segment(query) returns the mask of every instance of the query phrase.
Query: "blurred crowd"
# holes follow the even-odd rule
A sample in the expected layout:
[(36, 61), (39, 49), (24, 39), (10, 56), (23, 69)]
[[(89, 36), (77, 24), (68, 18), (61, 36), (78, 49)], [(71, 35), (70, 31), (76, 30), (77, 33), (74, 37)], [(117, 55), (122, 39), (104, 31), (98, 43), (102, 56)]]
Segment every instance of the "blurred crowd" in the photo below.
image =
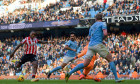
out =
[[(135, 70), (139, 75), (140, 73), (140, 34), (127, 34), (124, 32), (123, 31), (120, 35), (110, 34), (106, 40), (106, 45), (109, 49), (113, 57), (116, 68), (119, 74), (126, 75), (128, 75)], [(46, 72), (60, 65), (61, 64), (66, 53), (66, 51), (64, 48), (65, 43), (69, 40), (69, 38), (63, 37), (59, 38), (43, 38), (40, 40), (51, 41), (49, 40), (53, 40), (56, 42), (53, 44), (38, 44), (38, 50), (37, 54), (38, 58), (38, 71), (37, 75), (41, 75), (45, 72)], [(24, 75), (31, 74), (32, 70), (31, 63), (27, 62), (26, 64), (22, 65), (22, 67), (18, 69), (15, 68), (15, 64), (10, 61), (9, 62), (9, 58), (10, 54), (13, 50), (20, 42), (23, 38), (8, 38), (3, 41), (0, 41), (0, 75), (5, 75), (9, 76), (24, 74)], [(111, 71), (109, 65), (109, 64), (106, 60), (99, 56), (95, 63), (97, 64), (97, 65), (94, 70), (90, 71), (89, 75), (90, 74), (98, 74), (96, 73), (101, 72), (105, 75), (109, 75)], [(81, 53), (80, 52), (84, 47), (86, 44), (86, 37), (77, 37), (76, 40), (78, 42), (78, 46), (77, 53)], [(24, 52), (24, 48), (25, 46), (19, 48), (12, 59), (20, 59), (22, 55), (23, 57)], [(69, 64), (67, 67), (63, 69), (64, 73), (66, 70), (71, 70), (71, 66)], [(132, 61), (133, 59), (136, 63), (134, 67), (136, 68), (134, 70), (132, 67), (131, 61)], [(55, 74), (59, 75), (61, 73), (58, 71), (53, 74), (57, 75)], [(85, 57), (81, 58), (84, 59), (84, 58)], [(76, 74), (78, 73), (73, 73)]]
[[(29, 3), (29, 6), (24, 6), (24, 8), (18, 9), (17, 9), (12, 13), (8, 13), (8, 15), (6, 16), (0, 17), (0, 24), (9, 24), (13, 23), (34, 22), (44, 21), (59, 20), (77, 19), (82, 18), (94, 18), (97, 13), (102, 12), (103, 12), (104, 16), (110, 16), (127, 15), (131, 15), (138, 14), (140, 10), (139, 4), (137, 3), (140, 3), (135, 1), (137, 0), (116, 0), (110, 7), (108, 3), (107, 5), (107, 0), (103, 0), (105, 1), (102, 3), (95, 2), (98, 0), (87, 0), (85, 3), (84, 0), (60, 0), (60, 2), (52, 3), (46, 6), (41, 8), (41, 4), (37, 7), (39, 8), (32, 9), (31, 5)], [(37, 0), (24, 0), (20, 3), (25, 4), (23, 3), (28, 3), (37, 2)], [(74, 7), (81, 7), (78, 9), (74, 10)], [(59, 10), (62, 8), (66, 8), (66, 10)], [(40, 0), (38, 0), (42, 3), (44, 1)]]
[(0, 1), (2, 1), (2, 5), (8, 6), (9, 5), (15, 1), (17, 0), (1, 0)]
[(140, 10), (140, 6), (138, 5), (140, 5), (138, 1), (137, 3), (137, 0), (116, 0), (114, 4), (112, 6), (108, 6), (110, 7), (106, 10), (108, 11), (102, 12), (106, 15), (104, 16), (116, 16), (125, 15), (123, 16), (128, 15), (132, 15), (139, 14)]

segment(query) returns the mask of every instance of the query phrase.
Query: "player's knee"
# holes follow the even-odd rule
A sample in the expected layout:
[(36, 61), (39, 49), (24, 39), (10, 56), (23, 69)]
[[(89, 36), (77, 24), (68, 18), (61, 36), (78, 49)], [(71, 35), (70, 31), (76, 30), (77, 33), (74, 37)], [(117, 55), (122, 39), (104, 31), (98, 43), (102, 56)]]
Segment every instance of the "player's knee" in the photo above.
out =
[(61, 64), (62, 69), (68, 64), (62, 63), (62, 66)]
[(113, 56), (109, 53), (106, 57), (105, 59), (109, 62), (112, 62), (113, 61), (112, 57)]
[(86, 59), (84, 62), (84, 66), (87, 67), (90, 63), (91, 60), (90, 59)]
[(35, 61), (31, 64), (33, 64), (33, 67), (37, 67), (38, 66), (38, 62), (36, 61)]
[(84, 63), (84, 65), (86, 68), (89, 64), (88, 63)]

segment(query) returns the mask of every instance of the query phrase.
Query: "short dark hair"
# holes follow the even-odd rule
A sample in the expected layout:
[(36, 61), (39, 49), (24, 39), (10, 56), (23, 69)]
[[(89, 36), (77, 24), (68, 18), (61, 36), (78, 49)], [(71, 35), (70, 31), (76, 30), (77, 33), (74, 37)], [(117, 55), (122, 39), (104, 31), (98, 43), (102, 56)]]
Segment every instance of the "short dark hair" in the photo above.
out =
[(96, 20), (102, 20), (103, 16), (103, 14), (101, 13), (99, 13), (95, 16)]
[(70, 35), (73, 34), (75, 35), (75, 33), (76, 32), (72, 31), (71, 30)]
[(33, 29), (30, 33), (35, 32), (36, 33)]
[(30, 33), (30, 34), (34, 32), (36, 36), (36, 34), (37, 34), (33, 29)]

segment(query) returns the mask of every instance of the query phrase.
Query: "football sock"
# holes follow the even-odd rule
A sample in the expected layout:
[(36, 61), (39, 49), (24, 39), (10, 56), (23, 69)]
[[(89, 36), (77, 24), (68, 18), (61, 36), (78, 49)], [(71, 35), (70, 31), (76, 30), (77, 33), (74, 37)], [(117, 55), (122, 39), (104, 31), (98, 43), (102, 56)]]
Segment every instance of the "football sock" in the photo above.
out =
[(115, 80), (119, 79), (118, 78), (117, 74), (116, 67), (114, 63), (115, 62), (111, 62), (109, 63), (114, 76), (115, 76)]
[(83, 74), (83, 69), (80, 69), (81, 74)]
[(50, 73), (52, 73), (60, 69), (63, 69), (61, 68), (63, 67), (59, 66), (50, 71)]
[(79, 64), (75, 67), (69, 72), (70, 75), (75, 72), (79, 70), (84, 68), (84, 64), (82, 63), (80, 64)]

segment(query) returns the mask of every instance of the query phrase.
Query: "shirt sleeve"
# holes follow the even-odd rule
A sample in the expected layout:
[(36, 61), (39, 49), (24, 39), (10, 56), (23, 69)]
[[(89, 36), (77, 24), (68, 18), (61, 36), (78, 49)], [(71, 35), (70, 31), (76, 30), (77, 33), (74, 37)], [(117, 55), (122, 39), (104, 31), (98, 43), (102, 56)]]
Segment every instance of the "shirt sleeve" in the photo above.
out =
[(66, 44), (65, 42), (65, 45), (70, 46), (70, 42), (69, 40)]
[(105, 22), (103, 22), (102, 26), (102, 30), (107, 29), (107, 26)]
[(89, 35), (91, 38), (91, 27), (89, 30)]
[(21, 43), (24, 44), (27, 42), (27, 38), (26, 38), (22, 40)]

